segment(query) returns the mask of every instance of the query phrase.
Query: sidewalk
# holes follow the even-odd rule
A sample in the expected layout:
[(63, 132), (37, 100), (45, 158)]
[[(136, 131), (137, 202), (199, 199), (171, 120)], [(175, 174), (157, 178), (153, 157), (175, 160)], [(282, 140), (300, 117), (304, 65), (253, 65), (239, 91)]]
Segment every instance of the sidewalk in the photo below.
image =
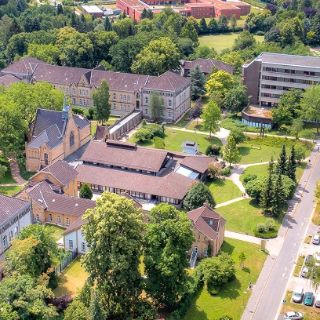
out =
[(235, 198), (231, 200), (221, 203), (216, 205), (215, 208), (217, 208), (221, 207), (226, 206), (233, 203), (246, 199), (245, 197), (237, 197), (239, 198)]
[(20, 174), (20, 169), (17, 162), (15, 158), (8, 158), (11, 172), (13, 178), (17, 183), (19, 185), (23, 185), (27, 183), (27, 181), (22, 178)]
[(256, 237), (244, 234), (234, 232), (225, 230), (225, 236), (226, 238), (230, 238), (235, 239), (252, 243), (260, 245), (261, 243), (261, 239)]

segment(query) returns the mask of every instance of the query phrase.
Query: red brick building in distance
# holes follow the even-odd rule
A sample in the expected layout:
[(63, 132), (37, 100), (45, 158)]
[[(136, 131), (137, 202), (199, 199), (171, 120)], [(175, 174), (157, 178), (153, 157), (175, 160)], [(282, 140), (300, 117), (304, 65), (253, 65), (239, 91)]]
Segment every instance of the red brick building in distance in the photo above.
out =
[[(173, 7), (174, 10), (185, 16), (191, 16), (198, 19), (203, 18), (207, 18), (225, 16), (229, 18), (233, 15), (239, 18), (250, 13), (251, 6), (249, 4), (239, 1), (208, 0), (181, 0), (181, 6)], [(154, 6), (170, 4), (174, 4), (174, 1), (162, 0), (116, 0), (117, 8), (121, 9), (126, 15), (131, 17), (136, 22), (140, 21), (142, 12), (145, 9), (149, 9), (155, 14), (156, 14), (162, 11)]]

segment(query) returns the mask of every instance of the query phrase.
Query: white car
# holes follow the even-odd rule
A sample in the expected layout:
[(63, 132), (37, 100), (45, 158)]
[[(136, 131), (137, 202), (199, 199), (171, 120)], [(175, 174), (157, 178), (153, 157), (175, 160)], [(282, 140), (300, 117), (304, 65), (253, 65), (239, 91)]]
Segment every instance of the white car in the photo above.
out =
[(293, 302), (297, 303), (301, 303), (303, 299), (304, 293), (304, 289), (301, 287), (297, 287), (299, 288), (296, 288), (293, 292), (292, 298)]
[(305, 266), (305, 267), (302, 268), (301, 275), (302, 277), (307, 278), (309, 274), (309, 268)]
[(315, 234), (313, 237), (312, 242), (314, 245), (319, 245), (320, 243), (320, 235), (319, 234)]
[(303, 314), (299, 312), (291, 311), (284, 313), (284, 319), (287, 320), (302, 320), (303, 318)]

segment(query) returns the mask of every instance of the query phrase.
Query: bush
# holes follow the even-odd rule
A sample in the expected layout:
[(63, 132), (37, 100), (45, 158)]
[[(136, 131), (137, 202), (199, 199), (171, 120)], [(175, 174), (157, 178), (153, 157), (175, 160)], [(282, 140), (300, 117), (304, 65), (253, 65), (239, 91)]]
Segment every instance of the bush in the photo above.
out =
[(248, 182), (253, 180), (257, 178), (257, 175), (255, 174), (248, 174), (244, 176), (243, 180), (244, 184), (248, 183)]
[(236, 144), (238, 144), (245, 141), (246, 139), (246, 137), (241, 128), (233, 128), (230, 133), (230, 136), (233, 136), (235, 140)]
[(256, 229), (259, 233), (263, 233), (266, 232), (266, 228), (265, 224), (261, 223), (259, 223), (258, 225), (257, 223)]
[(151, 133), (146, 127), (142, 127), (134, 134), (134, 138), (139, 142), (144, 142), (152, 139), (152, 137)]
[(221, 147), (221, 146), (213, 144), (211, 145), (209, 145), (206, 149), (205, 154), (209, 156), (218, 156), (220, 155)]
[(213, 162), (209, 164), (208, 169), (208, 175), (210, 179), (217, 179), (221, 174), (221, 166), (220, 164), (216, 162)]
[(221, 175), (224, 176), (230, 176), (231, 174), (231, 168), (230, 167), (226, 167), (221, 170)]
[(276, 226), (273, 220), (272, 219), (268, 219), (265, 224), (267, 232), (268, 231), (274, 231), (276, 230)]
[(191, 210), (201, 207), (205, 202), (207, 202), (213, 207), (215, 206), (215, 202), (211, 193), (209, 189), (204, 183), (200, 182), (198, 182), (191, 187), (186, 196), (184, 200), (183, 205), (186, 209)]
[(164, 139), (159, 137), (155, 137), (154, 140), (154, 144), (155, 148), (160, 149), (165, 149), (165, 144)]
[(265, 223), (258, 223), (254, 231), (255, 236), (260, 238), (267, 239), (273, 238), (277, 237), (278, 232), (274, 221), (272, 219), (268, 219)]
[(265, 32), (260, 30), (255, 33), (255, 34), (259, 36), (264, 36), (265, 34)]
[(92, 191), (89, 185), (85, 183), (86, 184), (82, 184), (80, 188), (79, 197), (82, 198), (88, 199), (92, 199), (93, 195)]
[(89, 107), (87, 116), (88, 120), (93, 120), (94, 119), (94, 115), (95, 113), (94, 108), (90, 108)]
[(134, 138), (138, 140), (140, 142), (144, 142), (152, 139), (155, 137), (164, 138), (165, 136), (165, 131), (163, 126), (156, 124), (146, 124), (148, 125), (144, 125), (134, 134)]
[(72, 111), (74, 114), (84, 115), (84, 110), (80, 108), (76, 107), (74, 107), (73, 106)]

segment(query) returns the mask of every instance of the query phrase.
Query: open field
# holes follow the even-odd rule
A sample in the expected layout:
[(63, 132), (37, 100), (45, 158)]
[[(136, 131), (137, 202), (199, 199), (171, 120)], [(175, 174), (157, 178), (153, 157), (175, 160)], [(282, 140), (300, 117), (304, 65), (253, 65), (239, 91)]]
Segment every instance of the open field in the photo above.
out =
[(59, 277), (58, 282), (58, 287), (53, 291), (57, 297), (65, 295), (70, 295), (73, 297), (77, 295), (83, 286), (88, 276), (87, 272), (83, 268), (80, 263), (80, 259), (78, 258), (70, 264)]
[[(215, 320), (224, 315), (228, 315), (234, 320), (239, 320), (250, 295), (249, 282), (255, 283), (255, 282), (258, 277), (267, 255), (261, 251), (258, 245), (256, 245), (241, 241), (232, 239), (226, 239), (223, 245), (221, 251), (228, 253), (236, 263), (236, 279), (226, 285), (224, 289), (220, 291), (217, 296), (211, 296), (205, 288), (201, 290), (185, 316), (183, 320)], [(238, 257), (241, 252), (244, 252), (246, 257), (245, 268), (241, 269)]]
[[(216, 211), (224, 217), (227, 221), (226, 225), (226, 229), (232, 231), (238, 232), (251, 235), (254, 235), (254, 230), (258, 223), (265, 223), (267, 219), (273, 219), (263, 216), (261, 208), (255, 205), (252, 200), (248, 199), (243, 200), (239, 201), (216, 209)], [(277, 227), (279, 227), (281, 223), (277, 220), (274, 220)]]
[[(231, 48), (234, 44), (235, 39), (239, 36), (239, 33), (225, 33), (227, 34), (222, 34), (208, 35), (200, 36), (199, 39), (200, 46), (206, 46), (210, 48), (212, 48), (220, 54), (222, 50)], [(262, 42), (264, 38), (263, 36), (258, 36), (256, 35), (254, 36), (257, 41)]]
[(216, 180), (206, 183), (209, 188), (213, 196), (216, 203), (218, 204), (241, 196), (241, 192), (239, 188), (230, 180), (226, 179), (222, 180), (223, 179), (216, 179)]
[[(206, 149), (210, 144), (214, 144), (221, 145), (221, 141), (215, 137), (210, 138), (208, 136), (201, 134), (186, 132), (181, 131), (173, 129), (167, 126), (165, 130), (166, 135), (164, 139), (165, 145), (165, 149), (175, 151), (181, 152), (184, 148), (182, 146), (184, 142), (189, 140), (194, 141), (198, 144), (199, 151), (204, 153)], [(154, 147), (152, 139), (147, 142), (139, 145)], [(137, 142), (133, 137), (129, 139), (132, 142)]]

